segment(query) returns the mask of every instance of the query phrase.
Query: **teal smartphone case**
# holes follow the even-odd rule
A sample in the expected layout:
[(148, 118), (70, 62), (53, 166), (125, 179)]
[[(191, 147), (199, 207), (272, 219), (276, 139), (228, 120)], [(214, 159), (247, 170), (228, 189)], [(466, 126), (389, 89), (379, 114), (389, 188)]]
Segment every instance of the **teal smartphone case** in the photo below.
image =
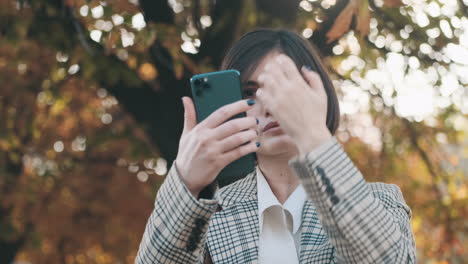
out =
[[(226, 70), (202, 74), (193, 76), (190, 81), (193, 99), (195, 105), (197, 120), (198, 124), (219, 108), (223, 106), (243, 99), (242, 94), (240, 80), (240, 73), (236, 70)], [(256, 161), (256, 157), (255, 153), (250, 153), (231, 163), (224, 168), (219, 174), (216, 179), (220, 187), (230, 184), (244, 177), (255, 169)], [(246, 113), (241, 113), (230, 118), (226, 122), (234, 118), (246, 117)]]

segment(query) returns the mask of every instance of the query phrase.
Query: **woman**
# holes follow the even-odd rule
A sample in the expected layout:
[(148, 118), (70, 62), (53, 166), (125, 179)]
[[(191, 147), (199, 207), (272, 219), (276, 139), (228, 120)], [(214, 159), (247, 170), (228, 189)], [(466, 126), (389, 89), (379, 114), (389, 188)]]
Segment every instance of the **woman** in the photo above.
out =
[[(410, 224), (411, 212), (397, 186), (380, 183), (367, 183), (334, 137), (339, 121), (338, 101), (332, 84), (311, 44), (296, 33), (280, 30), (261, 29), (246, 34), (230, 49), (221, 68), (240, 70), (245, 96), (250, 98), (222, 107), (197, 125), (191, 98), (184, 97), (185, 121), (177, 158), (157, 194), (154, 210), (149, 219), (136, 260), (139, 263), (415, 263), (415, 246)], [(219, 190), (212, 182), (220, 171), (229, 163), (250, 152), (256, 152), (258, 162), (256, 168), (244, 178)], [(240, 112), (246, 112), (248, 117), (225, 121)]]

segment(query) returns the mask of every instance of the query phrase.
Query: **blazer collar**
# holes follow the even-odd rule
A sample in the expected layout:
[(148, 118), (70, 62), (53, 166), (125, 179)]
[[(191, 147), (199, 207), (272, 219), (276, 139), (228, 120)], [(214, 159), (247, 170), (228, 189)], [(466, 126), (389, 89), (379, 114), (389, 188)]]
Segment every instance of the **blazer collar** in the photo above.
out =
[(220, 189), (221, 190), (217, 193), (219, 202), (223, 210), (241, 202), (245, 202), (253, 200), (257, 200), (257, 188), (256, 173), (257, 169), (256, 167), (252, 172), (248, 174), (243, 178), (231, 184)]
[(216, 194), (221, 208), (212, 216), (210, 225), (208, 231), (207, 244), (213, 263), (243, 263), (254, 264), (258, 263), (258, 240), (259, 234), (257, 192), (256, 175), (255, 170), (242, 179), (220, 189)]
[[(212, 220), (216, 225), (211, 226), (209, 232), (214, 239), (208, 238), (208, 242), (213, 259), (220, 260), (228, 255), (234, 259), (244, 263), (257, 263), (258, 259), (258, 242), (259, 234), (258, 211), (257, 189), (256, 168), (242, 179), (220, 189), (217, 194), (221, 207), (221, 211), (215, 214)], [(319, 220), (317, 211), (312, 201), (307, 199), (304, 204), (302, 212), (300, 258), (300, 263), (305, 263), (313, 255), (325, 247), (329, 247), (328, 238)], [(242, 245), (243, 252), (229, 251), (229, 255), (225, 250), (218, 248), (219, 244), (226, 245), (232, 244), (225, 232), (230, 232), (240, 236), (247, 245)], [(242, 221), (232, 215), (243, 216)]]
[(332, 252), (329, 254), (333, 254), (333, 248), (330, 243), (327, 235), (320, 222), (318, 214), (314, 204), (311, 200), (306, 200), (303, 209), (302, 216), (300, 252), (299, 263), (309, 263), (311, 259), (315, 259), (317, 252)]

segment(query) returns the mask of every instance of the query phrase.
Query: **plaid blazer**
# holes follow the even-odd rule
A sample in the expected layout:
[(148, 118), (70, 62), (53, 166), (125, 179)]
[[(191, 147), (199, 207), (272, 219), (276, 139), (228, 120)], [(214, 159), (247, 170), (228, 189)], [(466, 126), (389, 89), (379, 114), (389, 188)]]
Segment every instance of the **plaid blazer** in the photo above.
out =
[[(331, 141), (311, 152), (288, 161), (299, 177), (308, 195), (302, 213), (300, 263), (416, 263), (415, 244), (410, 223), (411, 211), (404, 201), (401, 191), (396, 185), (380, 183), (367, 183), (334, 137)], [(259, 222), (256, 179), (255, 170), (244, 178), (219, 190), (212, 199), (196, 199), (189, 192), (173, 164), (165, 181), (160, 188), (156, 197), (155, 207), (148, 221), (135, 262), (140, 263), (205, 263), (210, 255), (212, 263), (258, 263)]]

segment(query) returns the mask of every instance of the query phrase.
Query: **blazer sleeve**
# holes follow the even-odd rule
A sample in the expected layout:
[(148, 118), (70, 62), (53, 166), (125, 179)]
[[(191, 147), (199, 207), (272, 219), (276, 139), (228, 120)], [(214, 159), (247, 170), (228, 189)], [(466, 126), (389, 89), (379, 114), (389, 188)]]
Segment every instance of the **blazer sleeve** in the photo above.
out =
[(205, 260), (205, 254), (206, 250), (205, 243), (209, 220), (216, 210), (218, 203), (217, 199), (197, 199), (192, 195), (183, 182), (178, 172), (174, 162), (168, 173), (167, 177), (159, 189), (156, 196), (154, 209), (149, 217), (135, 261), (135, 263), (141, 264), (158, 263), (203, 263)]
[(354, 165), (335, 137), (331, 139), (309, 153), (294, 158), (288, 162), (299, 177), (309, 197), (314, 203), (318, 211), (320, 220), (328, 236), (336, 251), (335, 256), (338, 263), (416, 263), (415, 244), (410, 222), (411, 216), (411, 210), (405, 202), (399, 188), (395, 185), (380, 183), (367, 183), (360, 172)]

